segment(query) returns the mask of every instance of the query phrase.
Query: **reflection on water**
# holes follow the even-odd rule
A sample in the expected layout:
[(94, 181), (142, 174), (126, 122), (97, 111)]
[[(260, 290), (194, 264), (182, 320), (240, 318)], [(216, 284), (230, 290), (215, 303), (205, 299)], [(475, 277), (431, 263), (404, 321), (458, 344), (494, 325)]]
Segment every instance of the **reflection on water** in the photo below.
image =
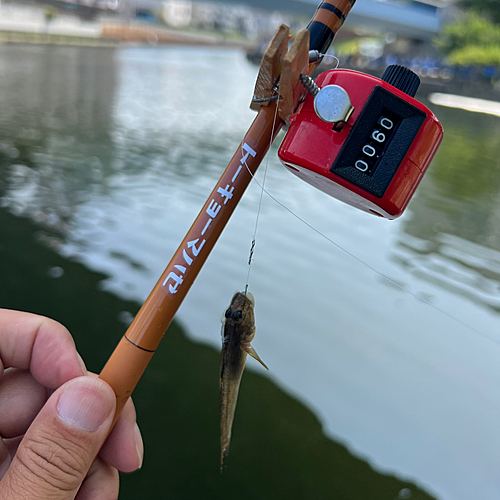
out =
[[(266, 197), (263, 203), (250, 288), (256, 297), (257, 333), (255, 347), (272, 369), (267, 375), (250, 360), (236, 417), (231, 458), (234, 469), (222, 481), (217, 471), (217, 383), (220, 316), (235, 289), (243, 288), (260, 190), (251, 186), (177, 316), (187, 329), (188, 339), (175, 328), (167, 335), (136, 395), (150, 459), (141, 473), (125, 478), (124, 497), (151, 492), (171, 468), (170, 492), (174, 497), (273, 498), (411, 498), (430, 498), (407, 480), (443, 499), (497, 498), (499, 494), (500, 435), (497, 430), (500, 413), (500, 337), (498, 330), (500, 253), (496, 209), (500, 179), (497, 118), (436, 107), (446, 131), (444, 144), (404, 218), (393, 222), (377, 219), (337, 202), (300, 181), (280, 167), (273, 147), (266, 184), (274, 196), (352, 253), (439, 309), (434, 309), (404, 293), (322, 239)], [(0, 212), (4, 261), (2, 306), (32, 309), (53, 316), (69, 325), (91, 367), (98, 372), (142, 300), (146, 297), (238, 145), (254, 114), (247, 108), (257, 70), (237, 51), (172, 47), (102, 50), (0, 46)], [(43, 294), (25, 293), (33, 276)]]
[(447, 136), (428, 176), (412, 205), (413, 216), (405, 223), (397, 259), (413, 274), (463, 296), (483, 306), (500, 311), (500, 161), (500, 119), (492, 117), (443, 108), (437, 108), (441, 119), (447, 122)]
[(107, 50), (85, 51), (70, 50), (53, 47), (1, 47), (0, 70), (4, 76), (0, 80), (0, 153), (2, 157), (0, 183), (3, 204), (17, 214), (26, 213), (40, 221), (61, 228), (71, 220), (78, 206), (86, 200), (92, 192), (105, 190), (107, 177), (112, 173), (113, 160), (109, 146), (112, 116), (113, 96), (116, 85), (116, 72), (114, 54)]

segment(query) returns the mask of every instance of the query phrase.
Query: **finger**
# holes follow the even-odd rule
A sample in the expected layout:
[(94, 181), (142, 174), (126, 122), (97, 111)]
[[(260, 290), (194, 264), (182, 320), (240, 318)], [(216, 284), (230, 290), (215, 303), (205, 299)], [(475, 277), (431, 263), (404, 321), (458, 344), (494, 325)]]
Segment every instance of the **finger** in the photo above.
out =
[(25, 433), (30, 425), (45, 403), (48, 396), (46, 388), (37, 382), (35, 380), (29, 371), (16, 369), (6, 369), (1, 381), (0, 390), (0, 435), (5, 438), (10, 438), (18, 436)]
[[(132, 472), (142, 467), (144, 452), (144, 446), (142, 436), (139, 428), (136, 422), (136, 410), (132, 399), (128, 399), (116, 423), (98, 455), (110, 465), (122, 472)], [(89, 372), (89, 376), (94, 377), (99, 375)]]
[(72, 500), (76, 495), (93, 461), (106, 438), (113, 419), (116, 403), (116, 398), (111, 388), (102, 380), (89, 377), (80, 377), (68, 382), (54, 392), (31, 425), (23, 439), (11, 464), (0, 485), (0, 498), (7, 500), (26, 498), (33, 500), (49, 499), (53, 500)]
[(94, 462), (86, 478), (75, 499), (76, 500), (113, 500), (118, 499), (119, 487), (119, 475), (117, 470), (98, 458)]
[(131, 399), (129, 399), (126, 404), (110, 435), (101, 450), (99, 456), (111, 466), (123, 472), (131, 472), (139, 469), (142, 465), (144, 450), (143, 440), (138, 426), (136, 422), (136, 413), (135, 408)]
[(76, 350), (74, 342), (67, 329), (60, 324), (50, 319), (44, 317), (22, 312), (0, 309), (0, 358), (4, 366), (30, 370), (36, 381), (47, 387), (54, 389), (71, 379), (86, 374), (85, 367)]

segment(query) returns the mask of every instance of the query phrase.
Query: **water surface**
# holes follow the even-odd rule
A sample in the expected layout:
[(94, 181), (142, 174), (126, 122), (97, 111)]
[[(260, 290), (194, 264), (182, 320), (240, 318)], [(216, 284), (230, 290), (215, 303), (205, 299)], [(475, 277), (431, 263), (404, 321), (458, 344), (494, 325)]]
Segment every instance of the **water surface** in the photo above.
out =
[[(183, 500), (200, 494), (190, 483), (198, 477), (208, 499), (222, 490), (228, 499), (252, 482), (244, 470), (258, 477), (258, 492), (248, 488), (249, 498), (392, 498), (413, 492), (413, 498), (429, 498), (412, 483), (439, 499), (497, 498), (500, 494), (497, 466), (500, 461), (500, 336), (498, 329), (500, 302), (499, 118), (435, 106), (446, 132), (444, 143), (406, 214), (397, 221), (381, 220), (338, 202), (299, 180), (279, 166), (275, 146), (269, 156), (266, 189), (289, 208), (369, 266), (364, 265), (326, 241), (266, 196), (263, 203), (249, 288), (256, 297), (257, 333), (254, 346), (271, 370), (265, 373), (250, 359), (234, 430), (233, 471), (224, 484), (217, 474), (217, 382), (220, 317), (235, 290), (245, 287), (248, 257), (260, 195), (257, 184), (250, 187), (176, 318), (186, 328), (188, 338), (176, 329), (165, 339), (136, 395), (139, 417), (147, 421), (146, 448), (164, 457), (172, 478), (165, 492)], [(0, 52), (0, 213), (3, 219), (0, 245), (8, 264), (2, 270), (2, 306), (28, 309), (53, 316), (70, 326), (90, 367), (98, 372), (139, 305), (144, 300), (199, 211), (254, 116), (248, 107), (257, 70), (238, 51), (175, 47), (161, 48), (91, 49), (2, 46)], [(143, 472), (124, 479), (123, 499), (168, 476), (160, 464), (146, 456)], [(285, 494), (275, 477), (289, 478), (293, 487)], [(411, 291), (406, 294), (375, 272), (373, 268)], [(356, 488), (366, 471), (370, 494)], [(101, 304), (110, 301), (114, 304), (107, 313)], [(268, 473), (278, 463), (279, 475)]]

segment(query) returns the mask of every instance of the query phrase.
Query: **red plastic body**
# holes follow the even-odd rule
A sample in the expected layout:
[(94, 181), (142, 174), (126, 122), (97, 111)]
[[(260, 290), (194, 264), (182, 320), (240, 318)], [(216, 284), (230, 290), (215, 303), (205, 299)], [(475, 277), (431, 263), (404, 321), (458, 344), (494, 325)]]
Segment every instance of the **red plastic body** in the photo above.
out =
[[(334, 84), (343, 87), (348, 93), (355, 110), (340, 132), (332, 130), (332, 124), (322, 121), (316, 114), (314, 108), (314, 99), (309, 93), (298, 110), (290, 119), (290, 127), (282, 143), (278, 154), (285, 167), (302, 179), (330, 195), (362, 210), (390, 219), (394, 219), (400, 216), (407, 206), (438, 148), (443, 136), (443, 129), (435, 115), (423, 104), (389, 84), (375, 77), (351, 70), (333, 70), (321, 74), (315, 81), (320, 88)], [(382, 197), (378, 197), (330, 170), (372, 93), (376, 86), (379, 86), (425, 113), (425, 119), (399, 167)]]

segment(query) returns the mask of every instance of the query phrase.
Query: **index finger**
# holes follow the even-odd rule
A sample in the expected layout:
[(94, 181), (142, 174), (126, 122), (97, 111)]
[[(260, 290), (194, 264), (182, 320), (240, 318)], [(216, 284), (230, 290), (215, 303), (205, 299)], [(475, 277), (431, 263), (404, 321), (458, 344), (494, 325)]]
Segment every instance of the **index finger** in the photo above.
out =
[(58, 322), (45, 317), (23, 312), (0, 309), (0, 373), (3, 373), (4, 366), (30, 370), (36, 381), (48, 388), (55, 389), (71, 379), (87, 373), (85, 366), (76, 349), (74, 341), (67, 329)]

